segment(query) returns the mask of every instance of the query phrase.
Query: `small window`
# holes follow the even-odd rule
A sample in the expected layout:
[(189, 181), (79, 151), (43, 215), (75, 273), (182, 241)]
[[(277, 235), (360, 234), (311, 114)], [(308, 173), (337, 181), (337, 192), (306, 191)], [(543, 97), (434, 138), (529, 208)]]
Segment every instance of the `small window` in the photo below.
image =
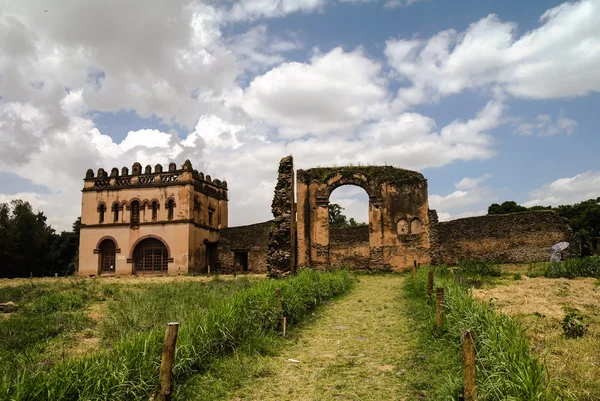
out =
[(397, 223), (397, 231), (398, 235), (405, 235), (409, 234), (410, 227), (407, 220), (403, 218), (401, 218)]
[(139, 225), (140, 221), (140, 206), (138, 201), (133, 201), (130, 206), (131, 214), (130, 222), (132, 226), (135, 225)]
[(174, 216), (174, 211), (175, 203), (173, 199), (169, 199), (167, 203), (167, 208), (168, 214), (167, 216), (168, 220), (173, 220)]
[(209, 226), (212, 226), (213, 224), (213, 218), (214, 210), (210, 210), (209, 208), (208, 213), (208, 222)]
[(154, 201), (151, 206), (152, 210), (152, 221), (156, 221), (157, 219), (159, 205), (158, 202)]
[(99, 217), (99, 223), (103, 223), (104, 222), (106, 207), (102, 202), (98, 207)]
[(115, 223), (119, 221), (119, 206), (116, 202), (112, 207), (113, 213), (113, 220)]
[(419, 235), (422, 231), (422, 224), (420, 220), (418, 219), (413, 219), (411, 223), (411, 234)]

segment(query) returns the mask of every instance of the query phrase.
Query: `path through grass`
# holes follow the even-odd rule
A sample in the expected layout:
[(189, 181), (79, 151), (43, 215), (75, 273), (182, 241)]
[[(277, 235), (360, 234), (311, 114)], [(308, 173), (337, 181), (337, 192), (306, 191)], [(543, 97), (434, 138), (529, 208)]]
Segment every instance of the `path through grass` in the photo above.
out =
[(321, 310), (317, 319), (303, 328), (297, 341), (286, 346), (280, 354), (269, 359), (268, 374), (245, 383), (230, 399), (236, 400), (403, 400), (408, 391), (404, 376), (407, 372), (400, 361), (405, 360), (416, 340), (411, 331), (411, 324), (405, 313), (404, 302), (401, 298), (401, 285), (406, 276), (392, 275), (359, 276), (355, 289), (349, 294), (333, 302)]

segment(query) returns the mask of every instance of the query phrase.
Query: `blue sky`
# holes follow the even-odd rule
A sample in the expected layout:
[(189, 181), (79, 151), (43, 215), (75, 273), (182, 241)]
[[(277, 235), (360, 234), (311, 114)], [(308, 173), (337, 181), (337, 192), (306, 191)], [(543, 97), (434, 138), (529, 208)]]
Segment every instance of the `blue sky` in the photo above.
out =
[[(443, 220), (485, 213), (489, 203), (514, 200), (527, 205), (572, 203), (600, 195), (600, 175), (595, 156), (599, 147), (600, 61), (600, 0), (561, 1), (514, 1), (370, 0), (295, 0), (161, 1), (129, 2), (126, 6), (87, 4), (49, 0), (41, 7), (5, 0), (0, 2), (0, 94), (0, 201), (23, 197), (45, 212), (53, 226), (66, 229), (79, 214), (81, 181), (87, 168), (178, 162), (189, 158), (196, 168), (230, 183), (230, 224), (246, 224), (268, 219), (278, 159), (293, 153), (298, 168), (351, 163), (387, 164), (421, 171), (429, 181), (430, 208), (436, 208)], [(361, 189), (342, 187), (331, 196), (358, 220), (366, 220), (367, 196)]]

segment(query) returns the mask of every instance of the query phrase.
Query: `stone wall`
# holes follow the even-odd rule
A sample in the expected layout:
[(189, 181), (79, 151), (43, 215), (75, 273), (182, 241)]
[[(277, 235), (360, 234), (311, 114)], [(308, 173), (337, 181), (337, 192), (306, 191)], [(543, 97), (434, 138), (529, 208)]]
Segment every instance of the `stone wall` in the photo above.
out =
[(270, 238), (268, 246), (267, 267), (270, 277), (283, 277), (294, 273), (296, 265), (296, 231), (295, 226), (296, 222), (294, 198), (294, 177), (293, 160), (292, 156), (288, 156), (281, 159), (278, 172), (278, 178), (272, 203), (272, 211), (274, 218), (273, 228), (270, 234)]
[(437, 264), (456, 264), (461, 258), (476, 259), (482, 258), (505, 263), (524, 263), (542, 261), (546, 261), (550, 259), (549, 251), (552, 245), (558, 242), (566, 241), (572, 244), (565, 256), (577, 256), (579, 252), (579, 246), (573, 232), (566, 221), (553, 211), (533, 211), (528, 212), (498, 215), (491, 215), (461, 219), (433, 224), (431, 228), (433, 238), (431, 251), (432, 263)]
[(370, 253), (369, 240), (369, 225), (340, 228), (330, 228), (330, 242), (329, 246), (331, 265), (333, 267), (350, 267), (353, 269), (367, 269), (369, 266), (369, 257)]
[(243, 251), (248, 252), (248, 272), (253, 273), (263, 273), (267, 271), (267, 251), (269, 240), (269, 233), (274, 224), (272, 220), (266, 222), (244, 226), (231, 227), (221, 230), (221, 234), (219, 242), (219, 270), (223, 273), (232, 273), (234, 266), (234, 256), (236, 251)]

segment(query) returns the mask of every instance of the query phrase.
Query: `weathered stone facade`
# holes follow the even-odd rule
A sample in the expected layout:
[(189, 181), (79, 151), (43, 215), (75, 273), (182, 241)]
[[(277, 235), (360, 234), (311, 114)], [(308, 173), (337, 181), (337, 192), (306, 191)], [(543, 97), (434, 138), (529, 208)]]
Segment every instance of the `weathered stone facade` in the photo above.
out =
[(249, 273), (263, 273), (267, 272), (267, 257), (270, 234), (275, 222), (271, 220), (266, 222), (243, 226), (231, 227), (221, 230), (219, 245), (219, 271), (222, 273), (232, 273), (235, 268), (238, 273), (248, 272)]
[(268, 246), (267, 267), (270, 277), (282, 277), (295, 273), (296, 263), (296, 218), (294, 196), (294, 173), (293, 160), (292, 156), (288, 156), (281, 159), (278, 171), (278, 178), (272, 203), (272, 212), (274, 217), (274, 221)]
[(565, 240), (573, 245), (566, 252), (565, 256), (579, 256), (579, 245), (574, 234), (566, 221), (553, 211), (544, 210), (500, 215), (490, 215), (460, 219), (432, 225), (431, 233), (435, 240), (435, 246), (432, 246), (432, 262), (436, 264), (455, 264), (462, 259), (484, 259), (506, 263), (524, 263), (542, 261), (547, 261), (551, 258), (549, 252), (552, 245)]
[(369, 265), (370, 256), (369, 235), (369, 225), (362, 225), (354, 227), (334, 228), (330, 228), (330, 245), (329, 243), (330, 258), (332, 266), (338, 266), (347, 267), (358, 270), (367, 269)]
[(228, 226), (228, 195), (227, 182), (218, 180), (192, 169), (191, 161), (187, 160), (180, 169), (172, 162), (166, 172), (159, 163), (153, 168), (149, 165), (142, 169), (141, 163), (134, 163), (130, 172), (126, 166), (121, 169), (113, 168), (110, 174), (100, 167), (96, 175), (91, 169), (87, 171), (82, 192), (82, 206), (79, 257), (79, 275), (138, 274), (146, 273), (159, 274), (181, 274), (206, 271), (208, 265), (216, 266), (217, 246), (220, 230)]
[[(333, 190), (344, 185), (354, 185), (364, 188), (369, 197), (369, 246), (368, 269), (407, 270), (416, 261), (422, 264), (429, 263), (429, 227), (427, 182), (420, 173), (388, 166), (348, 166), (346, 167), (318, 168), (297, 171), (297, 197), (298, 263), (316, 268), (327, 269), (334, 267), (335, 260), (332, 260), (329, 232), (329, 198)], [(336, 254), (340, 251), (338, 247)]]

